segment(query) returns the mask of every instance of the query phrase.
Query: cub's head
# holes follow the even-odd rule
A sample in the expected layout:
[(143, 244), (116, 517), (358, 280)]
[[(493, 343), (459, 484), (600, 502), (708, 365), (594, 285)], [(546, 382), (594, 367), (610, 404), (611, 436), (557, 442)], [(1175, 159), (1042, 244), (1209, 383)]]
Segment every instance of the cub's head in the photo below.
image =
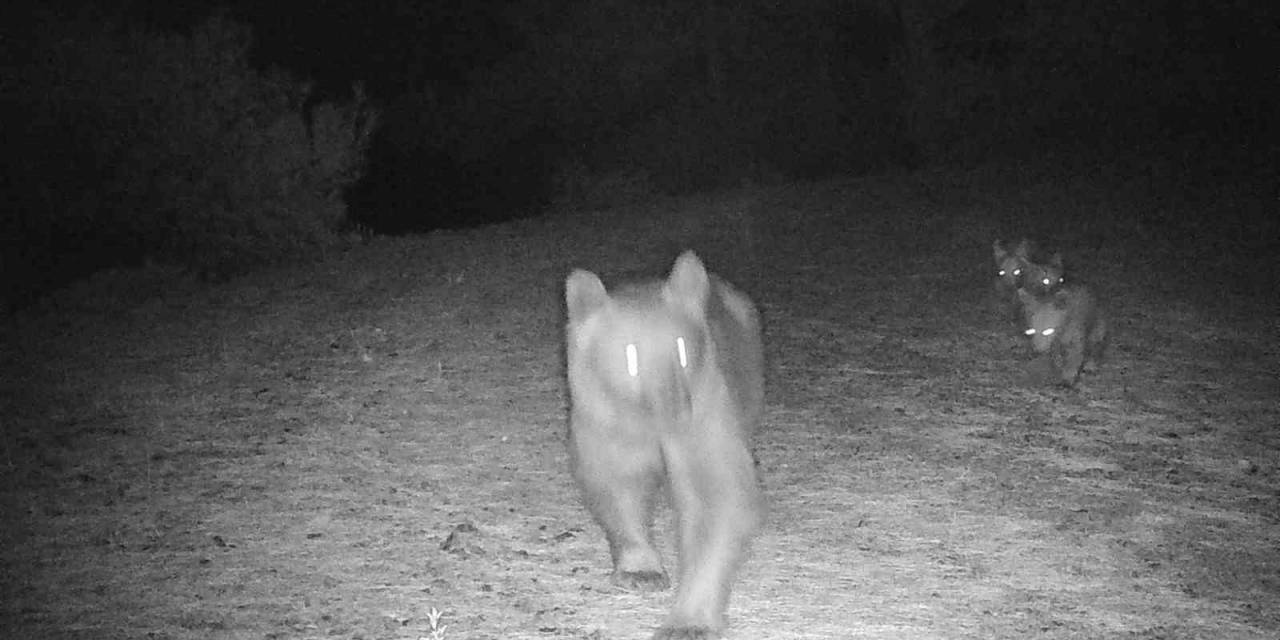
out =
[(704, 311), (711, 291), (710, 279), (701, 261), (690, 251), (679, 256), (668, 279), (623, 285), (610, 293), (594, 273), (576, 269), (566, 280), (567, 329), (566, 348), (570, 387), (577, 403), (588, 388), (602, 392), (613, 402), (623, 402), (654, 413), (678, 412), (688, 408), (691, 383), (705, 367), (709, 342)]
[(1060, 253), (1054, 253), (1046, 263), (1036, 263), (1028, 262), (1023, 273), (1022, 287), (1038, 295), (1042, 295), (1058, 290), (1065, 282), (1063, 260)]
[(1030, 262), (1031, 243), (1025, 238), (1009, 249), (1002, 240), (993, 241), (993, 255), (996, 267), (996, 287), (1010, 292), (1019, 288), (1023, 282), (1024, 272)]
[(1030, 339), (1033, 349), (1037, 352), (1047, 352), (1059, 338), (1067, 314), (1068, 298), (1063, 291), (1043, 296), (1038, 296), (1023, 289), (1018, 289), (1018, 295), (1022, 303), (1027, 328), (1023, 331)]

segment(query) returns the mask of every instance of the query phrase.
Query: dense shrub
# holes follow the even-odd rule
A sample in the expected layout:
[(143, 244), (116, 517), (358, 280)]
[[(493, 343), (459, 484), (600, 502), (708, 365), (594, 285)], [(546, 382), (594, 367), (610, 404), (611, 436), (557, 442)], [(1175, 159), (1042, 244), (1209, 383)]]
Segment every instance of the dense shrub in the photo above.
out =
[(8, 97), (31, 122), (23, 147), (29, 169), (10, 189), (25, 193), (23, 208), (9, 219), (7, 244), (20, 248), (26, 262), (55, 261), (68, 254), (93, 255), (84, 265), (106, 266), (144, 259), (179, 264), (210, 277), (225, 277), (269, 261), (303, 256), (335, 245), (344, 216), (343, 189), (359, 178), (364, 165), (364, 153), (375, 116), (359, 89), (347, 103), (309, 105), (310, 85), (278, 71), (256, 71), (247, 60), (252, 40), (249, 28), (215, 17), (186, 34), (163, 34), (111, 23), (50, 21), (42, 25), (34, 54), (15, 71), (20, 79)]

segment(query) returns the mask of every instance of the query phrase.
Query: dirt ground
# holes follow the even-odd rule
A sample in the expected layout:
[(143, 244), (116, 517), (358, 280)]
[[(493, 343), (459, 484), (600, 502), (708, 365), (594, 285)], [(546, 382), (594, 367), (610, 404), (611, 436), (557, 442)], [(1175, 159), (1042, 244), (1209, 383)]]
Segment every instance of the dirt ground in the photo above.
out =
[[(1273, 640), (1280, 628), (1280, 366), (1275, 269), (1263, 263), (1280, 229), (1233, 229), (1234, 217), (1275, 203), (1226, 186), (1205, 196), (1158, 193), (1137, 179), (1020, 171), (1006, 167), (746, 189), (605, 211), (572, 211), (481, 229), (375, 241), (315, 263), (203, 287), (164, 269), (102, 274), (6, 322), (1, 363), (0, 636), (11, 638), (647, 639), (672, 597), (614, 590), (604, 538), (580, 504), (566, 467), (562, 281), (572, 267), (591, 268), (610, 282), (631, 275), (661, 276), (685, 247), (756, 300), (767, 322), (768, 410), (756, 446), (771, 513), (735, 585), (729, 638)], [(1015, 325), (992, 309), (991, 241), (1023, 235), (1047, 239), (1066, 253), (1070, 277), (1097, 288), (1116, 328), (1107, 361), (1072, 389), (1049, 385)], [(671, 528), (664, 510), (659, 531), (669, 546)]]

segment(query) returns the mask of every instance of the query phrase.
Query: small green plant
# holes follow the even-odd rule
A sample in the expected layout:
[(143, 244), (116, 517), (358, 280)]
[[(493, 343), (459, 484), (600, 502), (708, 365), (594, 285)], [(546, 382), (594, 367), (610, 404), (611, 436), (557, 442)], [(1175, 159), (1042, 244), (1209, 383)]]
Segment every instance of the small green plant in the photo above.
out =
[(443, 614), (433, 606), (428, 614), (428, 618), (431, 630), (431, 635), (422, 637), (420, 640), (444, 640), (447, 624), (439, 624)]

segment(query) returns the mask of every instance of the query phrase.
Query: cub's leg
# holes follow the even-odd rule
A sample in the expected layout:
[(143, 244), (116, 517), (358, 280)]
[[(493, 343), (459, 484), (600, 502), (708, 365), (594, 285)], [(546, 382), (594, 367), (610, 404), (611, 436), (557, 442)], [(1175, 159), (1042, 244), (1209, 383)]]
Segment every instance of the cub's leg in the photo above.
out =
[(1061, 370), (1062, 384), (1072, 386), (1077, 382), (1082, 368), (1085, 354), (1085, 345), (1078, 340), (1062, 341), (1062, 365)]
[(747, 545), (762, 520), (762, 497), (756, 477), (753, 457), (744, 437), (736, 429), (719, 424), (708, 424), (704, 430), (670, 437), (665, 444), (671, 496), (679, 518), (680, 579), (674, 607), (668, 619), (654, 636), (655, 640), (698, 640), (718, 638), (725, 625), (724, 613), (728, 602), (730, 587)]
[(1084, 366), (1085, 371), (1097, 370), (1103, 361), (1108, 343), (1107, 325), (1105, 319), (1100, 319), (1095, 322), (1089, 333)]
[(639, 433), (624, 437), (608, 425), (580, 420), (573, 424), (573, 455), (574, 475), (582, 491), (587, 507), (606, 534), (614, 566), (612, 583), (628, 589), (647, 590), (667, 589), (670, 584), (659, 554), (652, 544), (652, 522), (653, 500), (660, 487), (663, 465), (656, 438)]

